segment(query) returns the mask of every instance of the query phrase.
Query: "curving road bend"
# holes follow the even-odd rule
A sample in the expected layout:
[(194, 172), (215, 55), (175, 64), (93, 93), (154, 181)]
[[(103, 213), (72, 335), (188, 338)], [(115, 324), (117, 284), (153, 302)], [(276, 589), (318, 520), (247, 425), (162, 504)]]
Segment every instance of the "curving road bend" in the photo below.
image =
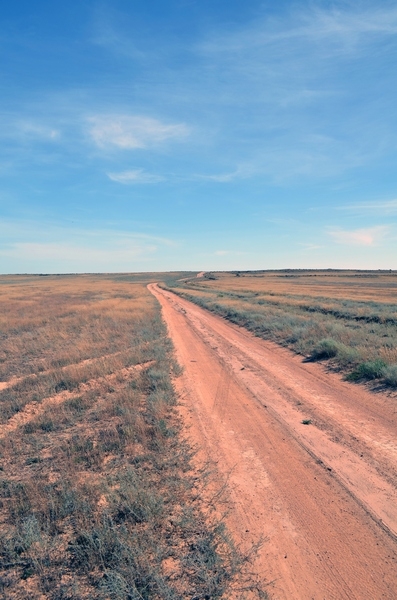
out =
[(338, 376), (324, 373), (320, 365), (305, 363), (285, 349), (264, 341), (154, 284), (149, 284), (149, 288), (161, 304), (164, 318), (184, 372), (177, 382), (184, 406), (184, 418), (189, 424), (189, 436), (217, 463), (220, 474), (228, 474), (231, 499), (233, 504), (228, 523), (236, 539), (244, 545), (254, 542), (262, 535), (266, 540), (255, 566), (258, 573), (269, 583), (269, 596), (274, 599), (397, 599), (397, 398), (387, 394), (372, 394), (361, 388), (341, 381)]

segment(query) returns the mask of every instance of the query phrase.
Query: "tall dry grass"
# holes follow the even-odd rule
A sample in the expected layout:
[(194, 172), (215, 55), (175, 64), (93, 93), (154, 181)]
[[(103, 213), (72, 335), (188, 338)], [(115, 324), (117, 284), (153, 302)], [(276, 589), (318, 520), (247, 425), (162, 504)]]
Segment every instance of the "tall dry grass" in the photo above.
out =
[(357, 381), (372, 379), (390, 387), (397, 387), (396, 373), (397, 366), (397, 272), (353, 272), (279, 271), (281, 272), (234, 273), (215, 273), (204, 279), (192, 280), (183, 285), (178, 284), (171, 287), (176, 292), (238, 325), (245, 327), (256, 335), (288, 347), (310, 360), (325, 360), (331, 368), (342, 370), (349, 379)]
[(205, 473), (195, 473), (191, 461), (193, 451), (181, 437), (181, 425), (176, 411), (171, 376), (178, 372), (157, 302), (138, 278), (77, 276), (71, 277), (2, 278), (0, 287), (3, 388), (0, 392), (0, 444), (0, 594), (7, 598), (66, 600), (91, 599), (171, 599), (265, 597), (259, 586), (250, 580), (247, 569), (249, 556), (241, 554), (229, 537), (219, 511), (214, 512), (206, 502)]

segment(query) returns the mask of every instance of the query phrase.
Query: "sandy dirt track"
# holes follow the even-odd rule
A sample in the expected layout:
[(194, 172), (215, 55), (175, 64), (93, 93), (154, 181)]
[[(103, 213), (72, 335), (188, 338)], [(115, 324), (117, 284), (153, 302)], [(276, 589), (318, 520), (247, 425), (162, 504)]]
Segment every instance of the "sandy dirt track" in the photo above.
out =
[[(217, 463), (220, 474), (228, 474), (232, 508), (228, 524), (236, 539), (244, 545), (254, 542), (261, 536), (267, 539), (254, 567), (269, 584), (269, 597), (276, 599), (397, 599), (397, 495), (395, 486), (397, 470), (397, 398), (383, 394), (371, 394), (362, 388), (341, 381), (338, 376), (325, 373), (319, 365), (308, 363), (273, 344), (266, 342), (151, 283), (149, 288), (159, 301), (184, 374), (176, 381), (184, 406), (184, 417), (190, 425), (189, 436)], [(312, 421), (308, 426), (301, 423), (306, 419)]]

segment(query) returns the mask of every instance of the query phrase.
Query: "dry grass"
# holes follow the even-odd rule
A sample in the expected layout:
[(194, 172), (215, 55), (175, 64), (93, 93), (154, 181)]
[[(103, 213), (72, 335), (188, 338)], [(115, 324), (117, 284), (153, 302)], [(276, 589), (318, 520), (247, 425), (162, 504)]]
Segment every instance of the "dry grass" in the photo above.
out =
[(392, 387), (397, 387), (395, 373), (397, 361), (397, 307), (396, 302), (397, 272), (299, 271), (214, 273), (202, 279), (191, 280), (184, 285), (174, 285), (173, 290), (262, 337), (292, 348), (298, 353), (311, 360), (327, 360), (330, 367), (343, 370), (350, 379), (357, 381), (374, 379)]
[(195, 473), (191, 465), (192, 451), (181, 438), (170, 374), (178, 372), (160, 315), (159, 305), (143, 284), (151, 277), (123, 276), (27, 277), (0, 277), (1, 331), (2, 341), (0, 407), (2, 427), (0, 438), (0, 588), (2, 597), (20, 599), (161, 599), (265, 597), (247, 578), (248, 557), (241, 554), (229, 538), (221, 518), (205, 503), (204, 473)]
[(314, 298), (318, 296), (323, 296), (329, 298), (342, 298), (348, 300), (358, 300), (391, 303), (395, 303), (397, 291), (397, 271), (372, 271), (288, 270), (247, 272), (241, 271), (231, 272), (222, 272), (214, 274), (215, 280), (205, 278), (193, 282), (211, 289), (219, 287), (226, 291), (246, 291), (284, 295), (304, 295)]

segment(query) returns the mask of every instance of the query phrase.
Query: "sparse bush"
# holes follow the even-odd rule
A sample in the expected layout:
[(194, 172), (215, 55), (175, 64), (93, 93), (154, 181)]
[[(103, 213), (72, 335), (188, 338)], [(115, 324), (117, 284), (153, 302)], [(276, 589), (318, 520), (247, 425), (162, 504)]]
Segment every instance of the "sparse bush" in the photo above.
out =
[(40, 420), (39, 425), (40, 429), (45, 432), (50, 432), (55, 430), (56, 426), (53, 420), (48, 418), (46, 418)]
[(74, 389), (78, 385), (76, 381), (73, 381), (69, 379), (61, 379), (61, 380), (55, 383), (54, 388), (55, 393), (59, 393), (63, 391), (70, 391)]
[(70, 410), (78, 414), (80, 414), (84, 412), (90, 405), (89, 399), (78, 396), (76, 397), (75, 397), (65, 401), (64, 406), (65, 408)]
[(397, 364), (393, 364), (391, 365), (385, 366), (382, 371), (382, 376), (384, 379), (387, 385), (391, 387), (397, 387)]
[(330, 338), (326, 338), (319, 341), (312, 353), (311, 358), (314, 360), (326, 359), (331, 358), (337, 356), (338, 352), (339, 352), (340, 344), (334, 340)]
[(359, 352), (356, 348), (348, 347), (340, 343), (337, 355), (338, 361), (341, 366), (345, 368), (355, 364), (360, 361), (360, 356)]
[(347, 379), (351, 381), (368, 380), (372, 380), (381, 378), (384, 372), (386, 365), (384, 361), (377, 359), (379, 360), (365, 362), (360, 364), (354, 371), (347, 376)]

